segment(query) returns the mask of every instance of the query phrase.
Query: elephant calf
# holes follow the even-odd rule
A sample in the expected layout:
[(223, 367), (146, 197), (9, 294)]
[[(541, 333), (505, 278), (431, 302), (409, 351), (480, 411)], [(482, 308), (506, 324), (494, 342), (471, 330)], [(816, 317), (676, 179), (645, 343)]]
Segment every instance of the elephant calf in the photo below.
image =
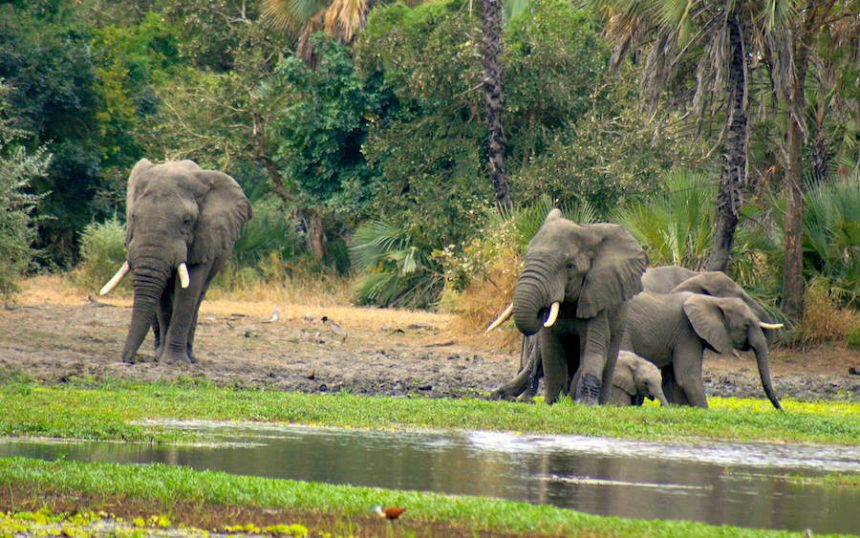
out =
[(659, 369), (651, 362), (629, 351), (620, 351), (612, 379), (612, 389), (609, 402), (618, 405), (642, 405), (645, 398), (658, 400), (662, 406), (668, 406), (668, 402), (662, 389), (662, 377)]
[(775, 408), (782, 409), (770, 381), (767, 339), (762, 329), (778, 329), (781, 325), (762, 322), (743, 300), (733, 297), (716, 297), (685, 292), (663, 294), (646, 292), (636, 295), (629, 303), (625, 333), (622, 348), (645, 357), (662, 370), (664, 392), (671, 403), (708, 407), (702, 375), (703, 354), (706, 348), (722, 354), (736, 349), (743, 351), (751, 349), (755, 352), (757, 364), (764, 391)]

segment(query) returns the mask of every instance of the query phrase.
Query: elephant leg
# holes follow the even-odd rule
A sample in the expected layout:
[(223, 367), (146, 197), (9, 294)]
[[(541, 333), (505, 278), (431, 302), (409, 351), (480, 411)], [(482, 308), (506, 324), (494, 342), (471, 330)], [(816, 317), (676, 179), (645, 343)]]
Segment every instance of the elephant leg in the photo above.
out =
[(707, 400), (704, 389), (702, 370), (702, 355), (704, 350), (699, 346), (682, 346), (676, 347), (673, 358), (673, 366), (675, 381), (685, 395), (690, 405), (704, 408), (708, 408)]
[[(580, 366), (581, 374), (575, 387), (574, 400), (578, 403), (583, 403), (587, 405), (598, 405), (602, 398), (604, 370), (607, 366), (607, 354), (609, 350), (609, 323), (605, 312), (601, 312), (598, 316), (588, 321), (585, 328), (583, 351)], [(617, 349), (613, 360), (617, 358)]]
[(568, 382), (568, 363), (566, 353), (563, 345), (559, 338), (552, 334), (546, 331), (542, 331), (539, 338), (540, 354), (545, 376), (545, 385), (544, 389), (545, 397), (545, 403), (552, 404), (556, 402), (563, 389)]
[(539, 386), (540, 380), (544, 375), (542, 361), (539, 346), (535, 346), (534, 353), (533, 362), (531, 370), (531, 376), (526, 390), (523, 394), (523, 399), (527, 401), (531, 401), (537, 393)]
[(623, 333), (623, 329), (620, 323), (613, 327), (607, 350), (606, 361), (603, 372), (601, 389), (599, 403), (603, 404), (609, 401), (613, 387), (612, 380), (615, 368), (620, 350)]
[(204, 286), (199, 295), (197, 303), (194, 312), (192, 323), (189, 331), (189, 335), (187, 345), (187, 353), (192, 363), (196, 363), (197, 359), (193, 354), (193, 346), (198, 320), (199, 309), (211, 284), (218, 272), (222, 269), (226, 262), (222, 260), (216, 260), (209, 271)]
[(159, 304), (156, 310), (156, 318), (152, 326), (154, 340), (155, 356), (160, 357), (163, 340), (167, 333), (170, 323), (173, 307), (174, 279), (169, 279), (166, 285), (165, 290), (160, 299)]
[(661, 369), (662, 381), (662, 389), (667, 400), (670, 404), (681, 405), (689, 405), (689, 403), (686, 396), (676, 382), (674, 375), (673, 367), (670, 364), (668, 367)]
[(182, 289), (177, 282), (175, 289), (171, 319), (162, 349), (161, 358), (169, 362), (182, 360), (192, 362), (191, 358), (188, 354), (188, 344), (192, 326), (196, 320), (196, 316), (200, 303), (201, 295), (208, 285), (209, 265), (198, 265), (189, 268), (190, 283), (188, 288)]

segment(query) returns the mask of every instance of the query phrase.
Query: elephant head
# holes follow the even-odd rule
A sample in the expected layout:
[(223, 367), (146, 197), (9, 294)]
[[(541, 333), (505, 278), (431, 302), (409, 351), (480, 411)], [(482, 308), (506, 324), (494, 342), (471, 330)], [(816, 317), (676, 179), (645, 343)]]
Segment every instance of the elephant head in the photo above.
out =
[(240, 186), (232, 177), (217, 171), (205, 170), (189, 160), (156, 164), (144, 159), (137, 163), (130, 174), (127, 198), (127, 262), (114, 279), (101, 290), (106, 294), (128, 268), (133, 272), (134, 298), (131, 322), (123, 352), (123, 360), (131, 363), (155, 317), (155, 312), (164, 293), (171, 286), (189, 287), (188, 266), (220, 264), (229, 256), (243, 223), (251, 217), (251, 207)]
[(782, 408), (774, 392), (771, 382), (768, 361), (768, 345), (763, 329), (776, 329), (780, 326), (762, 322), (743, 300), (732, 297), (715, 297), (693, 294), (683, 302), (683, 309), (696, 334), (713, 350), (722, 353), (728, 353), (735, 349), (746, 351), (751, 349), (754, 351), (762, 385), (767, 396), (776, 409)]
[[(770, 314), (739, 285), (724, 273), (719, 271), (710, 271), (706, 272), (694, 273), (689, 278), (680, 283), (670, 291), (679, 292), (683, 291), (716, 297), (732, 297), (742, 300), (762, 322), (776, 326)], [(764, 333), (769, 345), (772, 344), (777, 334), (777, 328), (765, 328)]]
[(518, 279), (514, 295), (512, 312), (517, 328), (525, 335), (535, 334), (543, 327), (555, 324), (561, 303), (571, 309), (576, 318), (585, 319), (594, 317), (600, 312), (620, 305), (642, 289), (640, 277), (647, 264), (647, 256), (632, 236), (620, 226), (612, 224), (578, 225), (562, 217), (559, 209), (553, 209), (528, 245), (523, 270)]
[(632, 398), (638, 398), (646, 397), (652, 400), (657, 399), (663, 407), (669, 405), (662, 388), (662, 376), (659, 369), (654, 364), (639, 356), (629, 351), (620, 351), (613, 378), (613, 385), (619, 388)]

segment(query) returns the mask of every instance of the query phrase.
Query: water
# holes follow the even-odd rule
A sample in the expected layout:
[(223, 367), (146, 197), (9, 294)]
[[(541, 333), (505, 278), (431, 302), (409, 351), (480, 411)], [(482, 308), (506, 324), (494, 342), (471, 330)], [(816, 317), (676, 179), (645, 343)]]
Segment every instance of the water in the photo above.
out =
[(860, 472), (860, 447), (822, 447), (758, 444), (714, 444), (689, 445), (568, 436), (524, 436), (484, 432), (444, 433), (397, 433), (294, 427), (192, 423), (173, 423), (169, 426), (192, 430), (204, 429), (219, 441), (205, 446), (159, 446), (97, 442), (0, 441), (0, 457), (12, 456), (124, 463), (159, 462), (240, 474), (344, 484), (486, 496), (554, 505), (596, 514), (641, 518), (683, 519), (751, 527), (829, 532), (860, 533), (860, 488), (806, 485), (784, 480), (784, 475), (816, 476), (834, 471)]

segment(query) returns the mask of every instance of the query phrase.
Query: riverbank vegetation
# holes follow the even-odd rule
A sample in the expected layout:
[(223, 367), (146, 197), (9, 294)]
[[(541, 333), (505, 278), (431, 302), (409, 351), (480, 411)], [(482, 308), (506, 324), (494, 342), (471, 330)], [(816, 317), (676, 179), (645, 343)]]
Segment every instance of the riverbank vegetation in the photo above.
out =
[[(525, 533), (530, 536), (681, 536), (722, 537), (793, 536), (790, 532), (712, 526), (696, 522), (665, 520), (639, 520), (597, 516), (554, 507), (475, 497), (456, 496), (239, 476), (210, 471), (195, 471), (185, 467), (158, 465), (125, 465), (42, 461), (19, 458), (2, 458), (0, 462), (0, 504), (14, 511), (48, 508), (57, 513), (71, 506), (82, 512), (109, 512), (133, 521), (138, 517), (141, 530), (152, 520), (165, 526), (183, 524), (211, 529), (229, 526), (236, 532), (280, 524), (280, 529), (293, 525), (338, 536), (361, 535), (395, 535), (472, 536), (487, 532), (497, 535)], [(395, 525), (381, 520), (369, 511), (377, 505), (406, 507), (406, 513)], [(4, 527), (8, 519), (0, 517), (0, 532), (15, 531)]]
[[(575, 406), (568, 401), (552, 406), (470, 399), (447, 399), (362, 397), (343, 392), (332, 395), (317, 395), (259, 390), (237, 390), (212, 387), (189, 380), (187, 384), (96, 383), (87, 388), (40, 386), (24, 381), (5, 385), (0, 393), (0, 405), (5, 410), (0, 419), (0, 435), (167, 442), (190, 438), (155, 423), (147, 426), (145, 421), (195, 419), (264, 422), (374, 429), (441, 429), (508, 431), (524, 433), (546, 433), (685, 441), (710, 440), (794, 442), (856, 445), (860, 440), (860, 403), (844, 401), (809, 403), (785, 400), (783, 413), (777, 412), (764, 400), (710, 398), (711, 409), (648, 406), (637, 408)], [(72, 385), (87, 385), (87, 381), (72, 381)]]
[[(125, 9), (99, 2), (9, 2), (0, 6), (0, 131), (0, 188), (0, 207), (18, 220), (0, 237), (0, 292), (11, 295), (17, 275), (39, 271), (74, 272), (72, 279), (92, 293), (122, 260), (125, 180), (136, 159), (189, 158), (237, 177), (253, 204), (255, 217), (246, 227), (230, 266), (215, 285), (225, 291), (342, 279), (353, 285), (344, 299), (360, 303), (469, 311), (500, 309), (532, 219), (551, 204), (573, 208), (572, 219), (623, 221), (646, 247), (654, 263), (681, 263), (698, 270), (710, 265), (715, 244), (725, 251), (725, 220), (736, 220), (726, 271), (798, 330), (784, 341), (801, 346), (824, 340), (858, 343), (860, 181), (857, 112), (857, 2), (800, 3), (761, 14), (757, 5), (738, 4), (730, 17), (715, 6), (673, 10), (670, 4), (542, 1), (515, 2), (505, 5), (496, 36), (483, 35), (482, 11), (463, 0), (435, 0), (414, 5), (361, 3), (354, 17), (344, 12), (321, 24), (288, 1), (268, 12), (261, 1), (153, 1)], [(482, 62), (486, 40), (498, 42), (504, 116), (490, 123), (504, 126), (504, 146), (488, 145)], [(489, 163), (502, 159), (512, 207), (497, 212)], [(739, 41), (754, 48), (749, 55), (731, 56), (728, 46)], [(798, 47), (807, 55), (796, 61), (791, 51)]]

